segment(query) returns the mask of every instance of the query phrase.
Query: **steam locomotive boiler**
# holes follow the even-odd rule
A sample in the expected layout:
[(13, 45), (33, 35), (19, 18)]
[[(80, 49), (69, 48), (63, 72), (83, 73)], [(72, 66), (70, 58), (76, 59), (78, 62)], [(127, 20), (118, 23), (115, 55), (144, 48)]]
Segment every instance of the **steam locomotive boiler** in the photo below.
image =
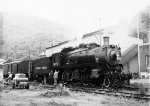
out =
[(109, 37), (104, 37), (104, 44), (105, 45), (101, 46), (95, 44), (85, 45), (81, 45), (77, 48), (67, 48), (63, 49), (60, 53), (55, 54), (54, 53), (52, 57), (53, 69), (61, 70), (60, 71), (60, 75), (59, 73), (60, 79), (58, 79), (62, 81), (65, 83), (82, 84), (86, 85), (90, 84), (103, 85), (106, 87), (117, 85), (118, 85), (118, 82), (121, 83), (121, 77), (122, 65), (119, 64), (119, 62), (121, 58), (121, 48), (115, 45), (109, 45)]
[(92, 44), (88, 46), (90, 47), (82, 47), (78, 49), (67, 53), (66, 58), (66, 64), (80, 64), (91, 63), (88, 65), (93, 64), (101, 64), (105, 63), (103, 64), (113, 65), (117, 65), (119, 61), (121, 58), (121, 56), (120, 47), (118, 47), (114, 45), (109, 45), (109, 43), (107, 43), (109, 38), (108, 37), (104, 37), (104, 40), (105, 42), (103, 47), (99, 47), (101, 46), (94, 44), (96, 45)]

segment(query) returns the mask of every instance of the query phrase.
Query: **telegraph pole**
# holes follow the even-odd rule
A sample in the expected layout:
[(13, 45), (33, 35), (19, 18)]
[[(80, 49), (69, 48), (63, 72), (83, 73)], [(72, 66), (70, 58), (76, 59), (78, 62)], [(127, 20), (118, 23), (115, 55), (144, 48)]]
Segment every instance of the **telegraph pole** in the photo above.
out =
[(140, 74), (140, 67), (141, 69), (140, 64), (140, 40), (139, 27), (139, 14), (138, 12), (137, 19), (137, 29), (138, 41), (138, 64), (139, 68), (138, 66), (139, 70), (139, 76)]
[(100, 47), (101, 45), (101, 19), (99, 19), (100, 25), (100, 30), (99, 28), (100, 32), (99, 30), (100, 38)]

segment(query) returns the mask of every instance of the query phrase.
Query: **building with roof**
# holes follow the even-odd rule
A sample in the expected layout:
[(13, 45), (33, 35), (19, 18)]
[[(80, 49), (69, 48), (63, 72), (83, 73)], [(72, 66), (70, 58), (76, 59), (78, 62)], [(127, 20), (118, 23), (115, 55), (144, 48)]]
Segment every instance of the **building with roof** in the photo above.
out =
[(46, 48), (45, 52), (44, 52), (39, 55), (43, 56), (42, 55), (46, 57), (48, 57), (55, 53), (61, 52), (62, 49), (66, 47), (74, 47), (78, 46), (78, 42), (76, 38), (73, 39), (59, 43), (56, 45)]
[(148, 34), (145, 38), (146, 40), (143, 39), (143, 43), (140, 43), (139, 46), (139, 50), (138, 48), (139, 56), (138, 54), (139, 58), (138, 56), (139, 60), (139, 65), (141, 78), (143, 76), (148, 76), (146, 77), (150, 76), (150, 32), (149, 35)]

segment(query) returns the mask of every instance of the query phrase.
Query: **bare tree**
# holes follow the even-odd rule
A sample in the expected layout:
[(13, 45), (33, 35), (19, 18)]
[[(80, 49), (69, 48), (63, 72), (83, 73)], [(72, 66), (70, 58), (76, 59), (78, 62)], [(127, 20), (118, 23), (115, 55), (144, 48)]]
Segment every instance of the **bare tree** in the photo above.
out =
[(135, 18), (131, 25), (133, 27), (129, 29), (129, 35), (133, 36), (138, 37), (137, 35), (136, 22), (138, 21), (139, 32), (140, 38), (143, 39), (144, 42), (147, 42), (148, 37), (150, 28), (150, 7), (147, 7), (143, 10), (139, 12), (141, 13), (137, 13), (140, 15), (138, 15), (138, 20), (137, 19), (137, 18)]

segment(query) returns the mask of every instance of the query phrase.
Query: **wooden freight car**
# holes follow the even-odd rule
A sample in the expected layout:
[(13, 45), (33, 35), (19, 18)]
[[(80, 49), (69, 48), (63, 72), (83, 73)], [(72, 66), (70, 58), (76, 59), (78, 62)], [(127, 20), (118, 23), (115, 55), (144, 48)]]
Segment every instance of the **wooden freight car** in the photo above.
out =
[(30, 78), (31, 76), (31, 68), (32, 64), (31, 66), (32, 62), (30, 60), (27, 60), (20, 62), (18, 68), (18, 73), (22, 73), (26, 75), (26, 77)]
[(14, 77), (17, 72), (18, 74), (18, 66), (20, 62), (21, 61), (16, 61), (12, 62), (6, 63), (3, 65), (3, 77), (6, 78), (8, 77), (8, 72), (11, 72), (12, 73), (12, 77)]

